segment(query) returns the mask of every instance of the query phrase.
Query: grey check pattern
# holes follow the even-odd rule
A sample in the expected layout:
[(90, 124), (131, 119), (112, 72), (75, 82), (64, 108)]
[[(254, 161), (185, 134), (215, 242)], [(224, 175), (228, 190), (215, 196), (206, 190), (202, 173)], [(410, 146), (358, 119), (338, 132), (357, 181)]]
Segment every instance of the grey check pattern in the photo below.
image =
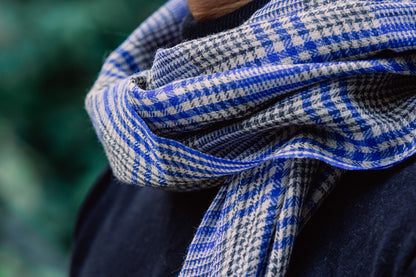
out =
[(189, 11), (185, 0), (170, 0), (141, 25), (106, 60), (98, 78), (86, 99), (86, 107), (116, 177), (126, 183), (178, 191), (199, 190), (215, 186), (221, 186), (196, 232), (184, 261), (180, 276), (284, 276), (290, 261), (291, 251), (297, 235), (346, 170), (374, 170), (389, 167), (413, 155), (416, 150), (416, 3), (412, 1), (328, 0), (273, 0), (254, 13), (251, 18), (238, 27), (202, 38), (180, 42), (180, 23)]

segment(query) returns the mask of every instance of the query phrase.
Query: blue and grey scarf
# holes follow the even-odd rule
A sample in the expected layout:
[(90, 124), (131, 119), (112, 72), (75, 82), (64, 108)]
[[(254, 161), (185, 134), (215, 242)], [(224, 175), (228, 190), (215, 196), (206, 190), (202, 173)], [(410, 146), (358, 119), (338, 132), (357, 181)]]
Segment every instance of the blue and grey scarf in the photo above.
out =
[(188, 10), (185, 0), (170, 0), (129, 36), (127, 40), (108, 57), (94, 86), (87, 96), (86, 107), (116, 177), (126, 183), (177, 191), (198, 190), (214, 186), (222, 186), (207, 211), (189, 247), (180, 276), (276, 276), (285, 274), (295, 239), (301, 228), (346, 170), (383, 169), (401, 161), (416, 153), (416, 1), (328, 0), (273, 0), (257, 11), (239, 27), (198, 39), (181, 42), (180, 25)]

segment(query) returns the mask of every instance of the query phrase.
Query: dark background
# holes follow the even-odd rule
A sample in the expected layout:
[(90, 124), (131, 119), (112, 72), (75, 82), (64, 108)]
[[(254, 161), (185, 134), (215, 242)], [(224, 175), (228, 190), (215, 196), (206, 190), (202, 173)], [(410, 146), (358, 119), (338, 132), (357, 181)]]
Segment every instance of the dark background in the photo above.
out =
[(105, 155), (97, 140), (84, 108), (84, 98), (95, 79), (104, 59), (115, 48), (148, 16), (161, 5), (164, 1), (122, 0), (78, 0), (74, 1), (44, 0), (22, 0), (18, 1), (2, 0), (0, 4), (0, 276), (66, 276), (73, 227), (77, 211), (86, 193), (106, 163)]

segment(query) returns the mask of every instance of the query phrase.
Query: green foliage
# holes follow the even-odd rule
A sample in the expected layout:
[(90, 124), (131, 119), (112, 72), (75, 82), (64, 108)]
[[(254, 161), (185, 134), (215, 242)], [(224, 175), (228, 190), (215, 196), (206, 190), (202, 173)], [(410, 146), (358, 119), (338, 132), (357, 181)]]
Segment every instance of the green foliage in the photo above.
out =
[(106, 162), (105, 156), (96, 138), (83, 106), (85, 94), (93, 83), (105, 57), (126, 38), (135, 27), (161, 5), (162, 1), (125, 0), (121, 1), (100, 0), (76, 1), (29, 0), (11, 1), (0, 1), (0, 219), (0, 276), (66, 276), (67, 265), (73, 227), (77, 210), (85, 195)]

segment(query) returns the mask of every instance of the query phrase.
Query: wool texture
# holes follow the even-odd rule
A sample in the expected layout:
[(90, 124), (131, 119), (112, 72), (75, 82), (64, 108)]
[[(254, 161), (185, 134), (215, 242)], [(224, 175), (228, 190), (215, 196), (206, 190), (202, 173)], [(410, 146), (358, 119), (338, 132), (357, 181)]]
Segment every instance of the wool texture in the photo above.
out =
[(202, 38), (181, 42), (180, 24), (189, 11), (185, 0), (171, 0), (138, 27), (106, 60), (96, 82), (86, 98), (86, 108), (105, 151), (115, 176), (124, 183), (180, 191), (199, 190), (215, 186), (221, 187), (195, 234), (179, 276), (282, 276), (286, 273), (296, 235), (346, 170), (386, 169), (416, 153), (416, 3), (412, 1), (314, 0), (271, 0), (238, 27)]

